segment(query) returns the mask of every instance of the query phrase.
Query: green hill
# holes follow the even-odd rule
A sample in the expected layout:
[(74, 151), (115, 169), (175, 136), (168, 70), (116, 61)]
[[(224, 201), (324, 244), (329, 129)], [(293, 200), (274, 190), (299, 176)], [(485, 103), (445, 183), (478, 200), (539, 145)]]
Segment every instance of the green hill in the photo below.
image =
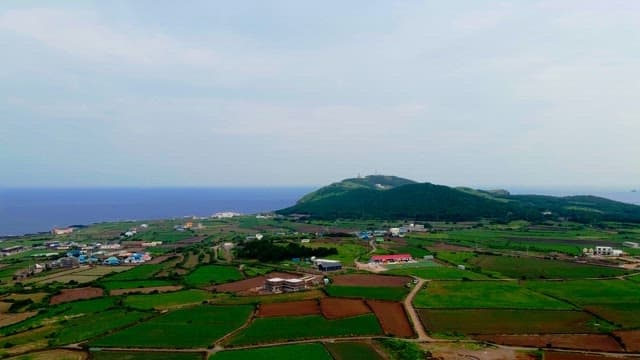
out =
[(510, 220), (514, 219), (541, 220), (547, 218), (561, 218), (582, 222), (590, 222), (607, 220), (614, 221), (640, 222), (640, 206), (622, 203), (593, 196), (581, 196), (559, 197), (535, 195), (512, 195), (503, 190), (495, 191), (488, 191), (465, 188), (455, 188), (427, 183), (417, 183), (413, 181), (393, 176), (368, 176), (363, 178), (349, 179), (327, 186), (304, 196), (296, 205), (276, 212), (283, 214), (306, 214), (313, 218), (324, 219), (348, 218), (436, 220), (456, 221), (486, 219)]

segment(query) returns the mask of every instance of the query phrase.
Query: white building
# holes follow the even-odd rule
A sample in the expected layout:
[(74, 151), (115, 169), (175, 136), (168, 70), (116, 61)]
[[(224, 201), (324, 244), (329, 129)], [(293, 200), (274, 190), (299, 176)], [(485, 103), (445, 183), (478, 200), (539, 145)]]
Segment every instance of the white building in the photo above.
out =
[(595, 254), (597, 255), (608, 256), (612, 255), (613, 249), (612, 247), (606, 246), (596, 246), (595, 249)]
[(632, 248), (640, 248), (640, 244), (636, 243), (638, 242), (625, 241), (627, 242), (623, 242), (623, 246), (629, 247)]

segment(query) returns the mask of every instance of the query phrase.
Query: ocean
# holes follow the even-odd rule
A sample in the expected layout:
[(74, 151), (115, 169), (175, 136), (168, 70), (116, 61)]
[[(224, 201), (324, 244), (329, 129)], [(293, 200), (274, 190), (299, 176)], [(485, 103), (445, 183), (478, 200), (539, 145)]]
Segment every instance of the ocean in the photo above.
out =
[[(126, 188), (72, 189), (0, 189), (0, 236), (15, 235), (48, 231), (54, 227), (63, 227), (71, 225), (87, 225), (99, 222), (125, 220), (148, 220), (189, 216), (208, 216), (220, 211), (232, 211), (248, 214), (271, 211), (287, 207), (294, 204), (300, 197), (315, 189), (310, 187), (283, 187), (281, 188), (165, 188), (143, 189)], [(541, 194), (559, 196), (589, 194), (640, 205), (640, 192), (613, 190), (578, 190), (543, 188), (515, 188), (508, 188), (514, 194)]]
[(270, 211), (292, 206), (301, 196), (315, 189), (308, 187), (284, 187), (280, 188), (160, 188), (146, 189), (124, 188), (40, 189), (0, 189), (0, 236), (15, 235), (48, 231), (55, 227), (63, 227), (71, 225), (87, 225), (100, 222), (126, 220), (148, 220), (189, 216), (209, 216), (217, 212), (232, 211), (248, 214)]

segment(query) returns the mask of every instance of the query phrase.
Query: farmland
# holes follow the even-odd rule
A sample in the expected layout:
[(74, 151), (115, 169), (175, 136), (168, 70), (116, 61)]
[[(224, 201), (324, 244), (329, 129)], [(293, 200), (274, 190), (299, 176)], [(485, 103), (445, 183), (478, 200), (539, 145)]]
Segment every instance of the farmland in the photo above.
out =
[[(393, 359), (397, 351), (420, 358), (420, 348), (472, 358), (477, 354), (516, 354), (482, 342), (520, 346), (534, 350), (542, 348), (624, 352), (640, 351), (635, 345), (640, 327), (640, 275), (601, 279), (633, 272), (633, 259), (623, 260), (568, 257), (551, 251), (583, 246), (583, 242), (606, 243), (627, 240), (640, 241), (640, 230), (634, 225), (619, 225), (619, 230), (603, 230), (575, 224), (534, 225), (526, 222), (494, 223), (487, 222), (433, 223), (433, 232), (407, 234), (406, 238), (385, 237), (374, 252), (367, 242), (355, 238), (356, 231), (342, 226), (363, 226), (370, 230), (401, 225), (370, 220), (326, 222), (243, 218), (239, 219), (201, 219), (205, 227), (178, 235), (172, 226), (185, 222), (181, 219), (150, 222), (150, 229), (133, 237), (168, 242), (153, 249), (158, 255), (150, 262), (135, 266), (101, 266), (45, 271), (21, 282), (6, 280), (15, 270), (14, 264), (27, 264), (30, 259), (16, 260), (0, 258), (0, 272), (5, 272), (6, 283), (0, 283), (0, 356), (24, 355), (26, 359), (54, 359), (57, 350), (62, 358), (99, 359), (214, 359)], [(334, 247), (339, 253), (328, 257), (343, 260), (342, 271), (319, 273), (309, 259), (268, 261), (234, 256), (234, 251), (256, 232), (281, 247), (309, 238), (311, 247)], [(389, 270), (357, 268), (352, 260), (367, 261), (369, 254), (401, 253), (433, 254), (436, 259), (419, 259), (415, 262), (383, 265)], [(292, 278), (310, 276), (309, 288), (298, 292), (273, 293), (263, 288), (266, 277)], [(71, 235), (78, 241), (88, 238), (116, 242), (114, 229), (127, 222), (92, 226)], [(228, 259), (214, 259), (209, 255), (225, 241), (235, 244)], [(456, 344), (449, 342), (431, 342), (420, 336), (422, 324), (431, 337), (467, 341)], [(414, 288), (414, 276), (424, 279), (411, 302), (401, 303)], [(409, 318), (415, 308), (420, 316), (416, 325)], [(64, 347), (74, 343), (73, 353)], [(294, 340), (303, 343), (280, 345)], [(533, 359), (533, 353), (520, 358)]]
[(243, 278), (242, 274), (234, 267), (214, 265), (206, 265), (198, 268), (186, 276), (185, 280), (189, 285), (196, 286), (200, 286), (223, 283), (226, 282), (240, 280)]
[[(91, 346), (118, 347), (161, 347), (176, 348), (206, 347), (223, 336), (239, 327), (246, 321), (253, 310), (252, 306), (221, 306), (203, 305), (192, 308), (177, 310), (153, 319), (93, 341)], [(207, 331), (202, 331), (203, 327), (207, 327)]]
[(364, 359), (371, 360), (384, 360), (369, 344), (358, 342), (334, 342), (332, 343), (327, 343), (326, 346), (336, 360)]
[(118, 352), (110, 351), (100, 351), (92, 353), (92, 359), (95, 360), (203, 360), (203, 355), (195, 353), (163, 352), (128, 352), (116, 351)]
[(375, 335), (382, 334), (382, 330), (375, 316), (370, 314), (335, 320), (328, 320), (321, 316), (316, 315), (293, 317), (280, 317), (258, 318), (253, 321), (250, 326), (241, 331), (230, 340), (229, 345), (235, 345), (265, 343), (288, 339), (299, 339), (329, 337), (339, 337), (363, 335)]
[(261, 360), (270, 360), (274, 359), (285, 360), (298, 360), (302, 357), (306, 360), (332, 360), (331, 356), (324, 346), (318, 343), (312, 343), (308, 344), (286, 345), (281, 346), (267, 347), (253, 349), (225, 351), (217, 353), (209, 358), (211, 360), (240, 360), (244, 359)]
[(597, 320), (589, 314), (579, 311), (526, 310), (480, 309), (457, 309), (453, 310), (429, 309), (420, 309), (419, 313), (425, 327), (428, 331), (437, 336), (442, 334), (447, 335), (488, 334), (526, 334), (575, 333), (591, 333), (598, 332)]
[(325, 290), (330, 296), (335, 297), (357, 298), (382, 300), (397, 301), (401, 300), (407, 295), (407, 289), (395, 287), (373, 287), (351, 286), (339, 286), (334, 285), (328, 286)]
[(626, 272), (623, 269), (572, 263), (565, 261), (542, 259), (527, 257), (493, 256), (487, 255), (480, 255), (469, 259), (468, 262), (475, 268), (490, 274), (497, 273), (504, 277), (528, 279), (542, 279), (546, 278), (553, 279), (559, 278), (566, 279), (595, 278), (602, 277), (612, 277), (622, 275)]
[(164, 309), (184, 305), (200, 303), (213, 297), (213, 295), (207, 292), (200, 290), (186, 290), (161, 294), (135, 295), (128, 296), (125, 300), (125, 304), (134, 308), (146, 310), (153, 309)]
[(514, 282), (496, 281), (439, 281), (429, 283), (426, 290), (421, 290), (414, 300), (414, 305), (419, 308), (463, 309), (467, 308), (489, 308), (569, 310), (575, 309), (572, 305), (532, 291)]

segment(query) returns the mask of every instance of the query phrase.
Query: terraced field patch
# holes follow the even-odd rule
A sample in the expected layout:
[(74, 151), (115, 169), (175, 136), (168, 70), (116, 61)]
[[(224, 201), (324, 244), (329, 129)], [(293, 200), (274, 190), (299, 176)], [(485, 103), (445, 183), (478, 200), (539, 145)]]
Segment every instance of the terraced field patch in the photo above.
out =
[(214, 295), (208, 292), (201, 290), (191, 289), (193, 290), (188, 290), (158, 294), (138, 295), (131, 295), (126, 297), (125, 301), (125, 305), (130, 306), (134, 308), (146, 310), (155, 309), (163, 309), (192, 304), (196, 304), (214, 297)]
[(151, 279), (156, 274), (162, 270), (164, 264), (142, 264), (134, 267), (127, 271), (105, 277), (104, 281), (121, 281), (144, 280)]
[(426, 330), (435, 335), (440, 334), (452, 335), (495, 334), (582, 334), (599, 332), (598, 320), (585, 312), (577, 311), (529, 310), (487, 309), (420, 309), (418, 311)]
[(397, 302), (378, 301), (368, 300), (367, 303), (373, 311), (378, 319), (383, 329), (385, 334), (392, 334), (393, 336), (404, 337), (410, 337), (414, 336), (413, 328), (409, 322), (403, 306)]
[(325, 288), (326, 293), (333, 297), (338, 297), (381, 300), (396, 301), (402, 300), (408, 293), (408, 289), (401, 287), (374, 287), (352, 286), (345, 286), (331, 285)]
[(205, 357), (200, 353), (172, 352), (134, 352), (112, 351), (100, 351), (92, 353), (92, 360), (201, 360)]
[(241, 280), (243, 276), (237, 268), (229, 266), (211, 265), (207, 265), (199, 267), (191, 273), (186, 276), (185, 279), (186, 283), (192, 286), (203, 286), (215, 284), (219, 284), (231, 281)]
[(590, 334), (555, 334), (553, 335), (494, 335), (474, 336), (475, 339), (481, 340), (503, 345), (546, 348), (570, 349), (596, 351), (617, 352), (625, 351), (621, 345), (612, 337), (608, 335)]
[(245, 323), (253, 311), (253, 307), (245, 305), (233, 306), (222, 306), (202, 305), (196, 307), (178, 310), (142, 323), (93, 341), (89, 346), (117, 347), (174, 348), (190, 348), (207, 347), (215, 341), (230, 332), (238, 328)]
[(311, 343), (307, 344), (286, 345), (242, 350), (222, 351), (215, 354), (208, 359), (213, 360), (243, 360), (247, 359), (256, 360), (271, 360), (275, 359), (282, 360), (298, 360), (302, 358), (306, 360), (331, 360), (333, 359), (327, 350), (322, 344), (316, 343)]
[(85, 288), (65, 289), (61, 290), (60, 294), (52, 296), (50, 300), (50, 304), (52, 305), (79, 300), (85, 299), (89, 299), (103, 296), (104, 291), (100, 288), (86, 287)]
[(441, 266), (431, 266), (427, 267), (403, 268), (396, 268), (388, 271), (385, 273), (396, 275), (410, 275), (419, 277), (424, 279), (443, 280), (458, 280), (466, 278), (472, 280), (482, 280), (487, 279), (487, 276), (467, 270), (461, 270), (456, 268)]
[(242, 330), (231, 339), (228, 343), (230, 345), (237, 345), (267, 343), (288, 340), (307, 339), (325, 337), (334, 337), (368, 335), (377, 335), (382, 334), (382, 330), (376, 318), (373, 314), (369, 314), (336, 320), (328, 320), (323, 317), (318, 315), (291, 317), (280, 317), (258, 318), (253, 321), (248, 327)]
[(322, 298), (320, 301), (320, 308), (323, 316), (328, 319), (340, 319), (354, 316), (367, 314), (372, 312), (370, 308), (363, 300), (359, 299), (329, 298)]
[(315, 315), (320, 314), (320, 307), (317, 300), (304, 300), (302, 301), (297, 301), (277, 303), (267, 304), (263, 304), (259, 306), (256, 316), (261, 317), (289, 316)]
[(344, 342), (339, 342), (326, 343), (326, 346), (336, 360), (349, 360), (356, 359), (379, 360), (385, 359), (379, 355), (369, 344), (361, 342)]
[(497, 281), (433, 281), (428, 284), (427, 288), (418, 292), (414, 300), (414, 304), (417, 308), (464, 309), (500, 308), (509, 309), (538, 309), (571, 310), (576, 307), (559, 300), (537, 293), (519, 285), (515, 282)]

